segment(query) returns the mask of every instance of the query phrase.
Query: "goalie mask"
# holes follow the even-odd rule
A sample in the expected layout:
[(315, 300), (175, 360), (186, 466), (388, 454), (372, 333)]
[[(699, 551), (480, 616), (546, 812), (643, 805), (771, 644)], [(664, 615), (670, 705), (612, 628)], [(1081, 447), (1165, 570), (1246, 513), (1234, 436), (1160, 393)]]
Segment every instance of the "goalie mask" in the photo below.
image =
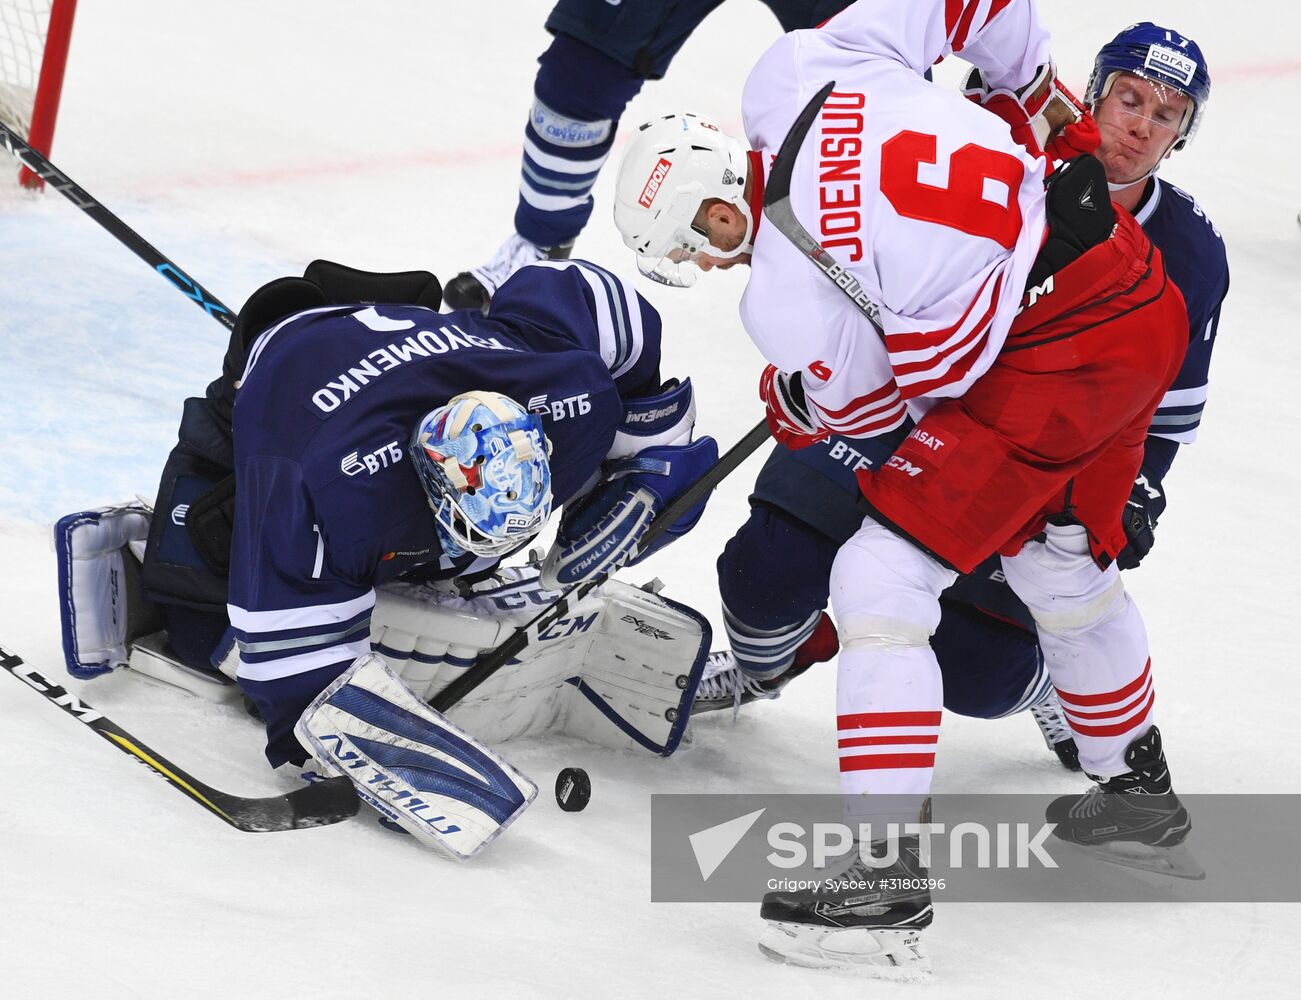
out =
[(434, 513), (436, 529), (445, 553), (454, 557), (468, 552), (483, 557), (500, 557), (529, 541), (540, 532), (549, 517), (552, 503), (549, 448), (539, 416), (529, 413), (509, 397), (490, 391), (474, 391), (454, 397), (449, 403), (427, 413), (417, 424), (409, 450), (419, 478)]
[[(614, 221), (626, 245), (636, 253), (641, 273), (663, 284), (686, 288), (696, 280), (695, 256), (702, 252), (725, 259), (752, 251), (753, 219), (744, 194), (750, 167), (746, 147), (708, 119), (689, 112), (665, 116), (642, 125), (622, 159), (616, 182)], [(715, 198), (735, 205), (747, 222), (746, 234), (739, 247), (729, 251), (712, 245), (706, 233), (695, 225), (695, 218), (704, 201)]]

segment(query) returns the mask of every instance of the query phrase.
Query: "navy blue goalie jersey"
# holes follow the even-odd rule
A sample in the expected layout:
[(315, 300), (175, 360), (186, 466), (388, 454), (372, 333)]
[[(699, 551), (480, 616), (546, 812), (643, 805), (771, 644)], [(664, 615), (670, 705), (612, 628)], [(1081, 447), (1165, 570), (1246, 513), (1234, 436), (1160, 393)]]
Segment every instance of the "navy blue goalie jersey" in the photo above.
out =
[(267, 724), (272, 765), (302, 756), (292, 737), (293, 724), (310, 699), (369, 647), (369, 616), (375, 600), (373, 587), (402, 574), (441, 579), (488, 569), (494, 562), (467, 554), (453, 559), (441, 551), (430, 507), (407, 452), (413, 430), (424, 413), (471, 389), (503, 393), (539, 415), (550, 444), (553, 503), (557, 508), (591, 484), (609, 450), (624, 414), (624, 400), (659, 391), (660, 320), (628, 283), (585, 261), (545, 262), (523, 268), (499, 289), (488, 317), (470, 309), (446, 314), (411, 305), (352, 305), (315, 309), (283, 319), (253, 341), (234, 407), (236, 502), (228, 610), (240, 651), (239, 683), (258, 705)]

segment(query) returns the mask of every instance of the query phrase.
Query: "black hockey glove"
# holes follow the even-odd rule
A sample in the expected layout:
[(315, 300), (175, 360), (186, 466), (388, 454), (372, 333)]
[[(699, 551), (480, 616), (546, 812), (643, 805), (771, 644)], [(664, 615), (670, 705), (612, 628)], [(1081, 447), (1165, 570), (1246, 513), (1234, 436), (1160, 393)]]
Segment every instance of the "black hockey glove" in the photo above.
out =
[(1119, 569), (1131, 569), (1137, 567), (1153, 546), (1155, 529), (1159, 518), (1166, 508), (1167, 500), (1159, 480), (1149, 476), (1145, 469), (1139, 471), (1122, 516), (1123, 526), (1128, 542), (1116, 558)]

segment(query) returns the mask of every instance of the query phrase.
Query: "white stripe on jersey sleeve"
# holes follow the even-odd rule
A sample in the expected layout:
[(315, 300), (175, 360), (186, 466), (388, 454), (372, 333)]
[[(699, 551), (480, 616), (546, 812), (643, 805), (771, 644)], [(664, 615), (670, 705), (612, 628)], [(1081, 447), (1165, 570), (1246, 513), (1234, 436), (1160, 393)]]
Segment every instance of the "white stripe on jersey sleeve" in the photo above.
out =
[(1181, 389), (1172, 389), (1164, 395), (1158, 407), (1158, 411), (1162, 408), (1195, 406), (1206, 402), (1208, 395), (1208, 385), (1204, 384), (1197, 387)]
[(374, 607), (376, 594), (373, 589), (361, 596), (341, 603), (317, 605), (294, 609), (258, 611), (249, 611), (231, 604), (227, 605), (229, 620), (234, 629), (247, 633), (267, 633), (306, 628), (316, 628), (346, 621)]
[(543, 211), (560, 211), (580, 206), (586, 203), (590, 196), (586, 193), (575, 196), (547, 195), (540, 194), (522, 180), (519, 189), (519, 194), (530, 206)]
[[(1153, 417), (1149, 429), (1149, 435), (1183, 444), (1191, 443), (1196, 440), (1208, 393), (1208, 385), (1172, 390), (1165, 394)], [(1185, 412), (1170, 412), (1174, 408)]]
[(287, 324), (303, 317), (316, 314), (339, 310), (339, 306), (333, 305), (306, 310), (289, 315), (259, 335), (249, 350), (245, 369), (241, 378), (241, 383), (248, 379), (260, 355), (272, 338)]
[(583, 261), (539, 261), (528, 266), (559, 269), (576, 268), (591, 288), (596, 306), (596, 320), (602, 359), (614, 377), (618, 378), (633, 368), (640, 359), (643, 349), (644, 333), (639, 300), (632, 284), (604, 269)]
[(360, 637), (349, 642), (308, 651), (303, 653), (255, 663), (247, 663), (241, 658), (237, 667), (237, 676), (239, 680), (271, 681), (307, 672), (339, 662), (350, 662), (370, 652), (369, 631)]

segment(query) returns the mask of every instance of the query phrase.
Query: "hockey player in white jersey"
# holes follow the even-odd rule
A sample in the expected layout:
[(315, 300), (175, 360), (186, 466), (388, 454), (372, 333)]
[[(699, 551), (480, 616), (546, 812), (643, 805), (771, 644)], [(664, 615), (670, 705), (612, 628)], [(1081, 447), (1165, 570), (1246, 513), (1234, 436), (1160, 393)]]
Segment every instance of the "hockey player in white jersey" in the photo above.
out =
[[(485, 308), (498, 287), (518, 268), (535, 260), (568, 258), (593, 209), (592, 190), (616, 140), (621, 114), (647, 81), (663, 78), (679, 50), (702, 22), (723, 4), (723, 0), (676, 0), (672, 3), (557, 0), (544, 25), (554, 38), (541, 55), (524, 136), (514, 230), (488, 262), (457, 274), (447, 283), (445, 301), (452, 308)], [(815, 26), (846, 7), (850, 0), (762, 0), (785, 31)], [(744, 16), (757, 16), (757, 8), (748, 4)], [(729, 13), (740, 5), (733, 3), (726, 8)]]
[[(1210, 365), (1230, 276), (1224, 243), (1205, 211), (1187, 192), (1153, 175), (1171, 153), (1185, 147), (1201, 129), (1212, 87), (1201, 46), (1175, 29), (1145, 22), (1125, 27), (1096, 54), (1084, 96), (1099, 125), (1102, 140), (1095, 156), (1104, 165), (1113, 200), (1132, 214), (1163, 255), (1169, 275), (1184, 296), (1189, 322), (1189, 345), (1179, 374), (1157, 410), (1144, 445), (1144, 458), (1125, 510), (1126, 547), (1116, 559), (1122, 571), (1138, 566), (1154, 545), (1156, 524), (1166, 507), (1166, 478), (1182, 445), (1196, 439), (1207, 395)], [(751, 700), (773, 698), (813, 663), (831, 659), (838, 651), (834, 628), (823, 610), (828, 606), (828, 580), (836, 548), (855, 533), (861, 520), (854, 468), (881, 465), (911, 428), (910, 422), (891, 434), (869, 439), (836, 437), (798, 452), (776, 444), (755, 483), (748, 519), (727, 543), (717, 565), (730, 649), (712, 655), (692, 713), (736, 707)], [(978, 718), (999, 718), (1029, 709), (1048, 745), (1066, 766), (1078, 770), (1078, 752), (1063, 710), (1044, 669), (1032, 616), (1006, 584), (996, 555), (944, 592), (942, 620), (931, 640), (941, 667), (946, 711)]]
[[(1184, 302), (1133, 217), (1110, 206), (1101, 165), (1084, 154), (1097, 145), (1097, 126), (1056, 80), (1046, 31), (1031, 0), (950, 0), (944, 3), (861, 0), (819, 29), (787, 35), (762, 57), (747, 81), (742, 107), (752, 152), (698, 115), (671, 116), (645, 127), (622, 164), (615, 220), (645, 273), (669, 284), (688, 284), (693, 270), (747, 263), (754, 268), (741, 306), (746, 329), (770, 362), (760, 382), (774, 434), (793, 448), (817, 442), (831, 433), (869, 438), (914, 419), (918, 425), (879, 470), (858, 477), (869, 514), (833, 562), (831, 596), (841, 637), (837, 700), (841, 781), (850, 821), (914, 823), (931, 783), (943, 699), (938, 666), (928, 641), (940, 617), (939, 593), (992, 552), (1001, 552), (1008, 581), (1034, 615), (1050, 676), (1063, 697), (1090, 707), (1089, 722), (1073, 725), (1082, 763), (1102, 791), (1084, 810), (1068, 799), (1049, 812), (1061, 837), (1083, 839), (1102, 817), (1156, 846), (1182, 841), (1189, 819), (1173, 795), (1156, 727), (1146, 634), (1113, 562), (1126, 543), (1120, 516), (1139, 467), (1146, 430), (1183, 357), (1188, 332)], [(764, 952), (796, 964), (890, 966), (924, 963), (920, 934), (933, 916), (927, 889), (888, 894), (864, 910), (836, 889), (767, 895)], [(792, 215), (819, 245), (802, 249), (760, 215), (768, 164), (802, 115), (803, 135), (789, 184)], [(975, 64), (965, 100), (921, 78), (937, 59), (957, 55)], [(925, 874), (906, 848), (895, 872), (906, 883)], [(1129, 792), (1147, 793), (1143, 809), (1131, 808)], [(863, 875), (862, 862), (850, 858), (847, 873)], [(895, 795), (912, 805), (882, 809)]]

